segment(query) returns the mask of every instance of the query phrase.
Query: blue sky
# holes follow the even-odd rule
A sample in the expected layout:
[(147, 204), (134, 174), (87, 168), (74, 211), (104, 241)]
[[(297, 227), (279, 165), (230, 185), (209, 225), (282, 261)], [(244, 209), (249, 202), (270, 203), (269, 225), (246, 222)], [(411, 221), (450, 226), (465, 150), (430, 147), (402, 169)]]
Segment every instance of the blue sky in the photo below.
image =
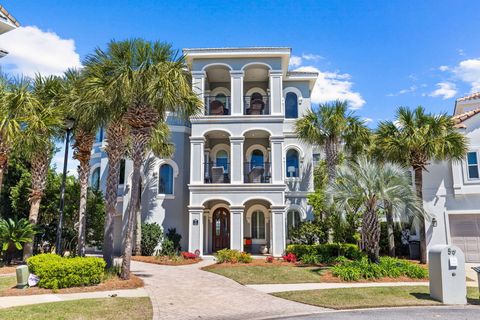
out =
[(302, 68), (320, 70), (320, 75), (315, 94), (315, 100), (320, 101), (336, 98), (348, 98), (358, 114), (368, 120), (373, 128), (378, 120), (392, 118), (396, 107), (422, 105), (432, 112), (453, 112), (455, 98), (480, 90), (480, 44), (478, 33), (480, 29), (480, 1), (251, 1), (87, 1), (55, 1), (2, 1), (2, 3), (26, 28), (0, 36), (0, 46), (6, 47), (12, 54), (0, 60), (3, 69), (13, 73), (42, 71), (46, 73), (57, 73), (67, 66), (78, 66), (83, 58), (97, 46), (103, 47), (109, 40), (136, 37), (171, 42), (176, 48), (193, 47), (265, 46), (290, 46), (293, 54), (291, 69)]

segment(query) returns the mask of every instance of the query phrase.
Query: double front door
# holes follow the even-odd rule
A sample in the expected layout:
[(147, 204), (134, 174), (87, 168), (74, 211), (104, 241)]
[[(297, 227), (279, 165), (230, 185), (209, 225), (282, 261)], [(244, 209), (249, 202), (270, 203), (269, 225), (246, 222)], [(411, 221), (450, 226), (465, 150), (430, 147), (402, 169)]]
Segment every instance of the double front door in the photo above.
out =
[(213, 234), (213, 248), (212, 248), (214, 252), (225, 248), (229, 248), (230, 244), (230, 215), (228, 210), (224, 208), (219, 208), (214, 211), (213, 216), (213, 224), (212, 228)]

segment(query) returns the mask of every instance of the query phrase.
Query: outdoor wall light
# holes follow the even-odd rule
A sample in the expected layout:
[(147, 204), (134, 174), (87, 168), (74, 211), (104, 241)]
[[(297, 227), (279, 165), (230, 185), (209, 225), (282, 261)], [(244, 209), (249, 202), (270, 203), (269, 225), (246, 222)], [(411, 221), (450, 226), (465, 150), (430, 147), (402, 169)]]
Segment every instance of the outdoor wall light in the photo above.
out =
[(436, 218), (433, 218), (432, 221), (432, 225), (433, 227), (437, 227), (438, 222)]

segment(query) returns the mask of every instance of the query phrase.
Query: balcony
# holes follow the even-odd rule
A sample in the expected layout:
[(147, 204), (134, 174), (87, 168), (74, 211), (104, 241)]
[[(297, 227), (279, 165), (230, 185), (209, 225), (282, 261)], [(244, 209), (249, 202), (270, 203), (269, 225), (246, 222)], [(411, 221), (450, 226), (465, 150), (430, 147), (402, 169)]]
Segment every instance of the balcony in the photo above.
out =
[(216, 184), (221, 183), (230, 183), (230, 163), (223, 163), (220, 165), (213, 162), (209, 162), (204, 164), (205, 182), (206, 183), (212, 183)]
[(266, 95), (254, 94), (250, 96), (244, 96), (244, 115), (268, 115), (270, 114), (270, 110), (269, 95)]
[(271, 183), (271, 162), (262, 162), (260, 163), (256, 162), (244, 162), (244, 183)]
[(205, 96), (204, 99), (205, 111), (205, 115), (212, 116), (217, 116), (230, 115), (231, 111), (231, 101), (230, 96), (220, 95), (214, 96)]

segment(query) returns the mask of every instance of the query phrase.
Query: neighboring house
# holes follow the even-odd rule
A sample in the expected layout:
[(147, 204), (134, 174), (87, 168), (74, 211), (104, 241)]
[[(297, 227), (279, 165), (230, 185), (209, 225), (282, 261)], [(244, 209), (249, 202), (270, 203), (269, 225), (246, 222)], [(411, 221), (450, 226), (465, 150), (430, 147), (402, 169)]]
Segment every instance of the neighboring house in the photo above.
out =
[[(268, 253), (278, 256), (282, 254), (288, 240), (287, 229), (312, 216), (306, 199), (307, 193), (313, 190), (313, 169), (312, 148), (301, 143), (295, 135), (293, 127), (295, 120), (311, 107), (310, 100), (311, 91), (317, 78), (317, 73), (288, 71), (291, 48), (256, 47), (252, 48), (217, 48), (185, 49), (184, 53), (191, 70), (193, 88), (206, 106), (202, 115), (191, 118), (189, 123), (182, 123), (172, 115), (168, 118), (176, 153), (169, 159), (149, 158), (142, 181), (141, 210), (143, 221), (160, 223), (164, 229), (173, 228), (182, 235), (182, 249), (209, 255), (225, 247), (255, 253)], [(125, 228), (125, 211), (128, 206), (132, 163), (128, 160), (124, 162), (118, 199), (119, 209), (115, 231), (116, 247), (119, 251)], [(107, 156), (102, 152), (103, 134), (100, 130), (93, 152), (91, 182), (93, 186), (104, 189), (107, 166)]]
[(456, 245), (464, 251), (467, 262), (480, 262), (480, 171), (479, 167), (480, 155), (480, 92), (456, 100), (453, 119), (459, 131), (467, 137), (469, 142), (469, 149), (463, 160), (459, 162), (446, 161), (433, 163), (428, 167), (424, 175), (424, 203), (426, 211), (434, 215), (433, 223), (427, 223), (426, 227), (427, 235), (427, 243), (429, 247), (436, 244), (451, 244)]
[[(0, 35), (7, 32), (12, 30), (20, 26), (19, 22), (2, 6), (0, 4)], [(9, 53), (0, 47), (0, 59)]]

